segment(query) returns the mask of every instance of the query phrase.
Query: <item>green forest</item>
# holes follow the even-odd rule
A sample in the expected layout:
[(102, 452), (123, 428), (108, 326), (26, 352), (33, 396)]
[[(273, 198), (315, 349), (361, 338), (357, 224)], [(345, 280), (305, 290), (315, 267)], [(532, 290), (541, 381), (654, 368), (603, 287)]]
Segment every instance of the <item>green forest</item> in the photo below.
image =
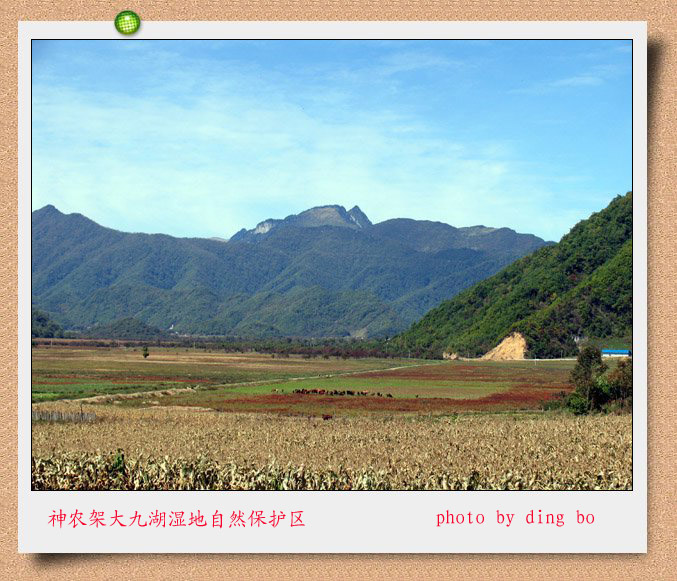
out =
[[(329, 224), (306, 228), (297, 216), (281, 221), (266, 235), (242, 234), (231, 241), (119, 232), (99, 225), (80, 214), (63, 214), (50, 205), (32, 213), (32, 296), (35, 306), (49, 313), (67, 329), (87, 332), (94, 327), (131, 317), (162, 330), (187, 334), (232, 335), (250, 338), (273, 337), (384, 337), (400, 333), (434, 306), (546, 243), (541, 238), (504, 229), (478, 227), (456, 228), (444, 223), (401, 219), (383, 222), (358, 228), (352, 223), (341, 225), (341, 212), (334, 213)], [(303, 213), (315, 225), (317, 215), (325, 216), (329, 208), (319, 208)]]
[(439, 355), (445, 350), (472, 357), (486, 353), (512, 332), (520, 332), (527, 339), (528, 357), (539, 358), (570, 356), (578, 352), (580, 343), (587, 341), (607, 340), (616, 344), (628, 341), (632, 331), (632, 192), (614, 198), (607, 208), (578, 223), (558, 244), (541, 248), (431, 310), (408, 330), (392, 341), (397, 348), (423, 353)]
[(32, 308), (32, 319), (31, 334), (33, 338), (37, 337), (44, 338), (60, 338), (64, 337), (64, 330), (49, 314), (36, 308)]

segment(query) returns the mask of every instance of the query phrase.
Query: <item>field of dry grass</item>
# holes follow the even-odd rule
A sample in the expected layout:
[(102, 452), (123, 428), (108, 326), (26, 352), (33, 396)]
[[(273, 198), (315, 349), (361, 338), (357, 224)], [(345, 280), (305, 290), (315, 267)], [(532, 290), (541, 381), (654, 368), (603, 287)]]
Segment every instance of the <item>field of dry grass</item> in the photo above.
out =
[[(42, 489), (423, 489), (631, 489), (632, 432), (630, 416), (598, 416), (578, 417), (562, 414), (463, 414), (448, 416), (417, 416), (341, 417), (328, 420), (277, 415), (220, 413), (215, 411), (178, 408), (128, 409), (117, 406), (91, 406), (98, 416), (95, 423), (33, 423), (33, 486)], [(49, 404), (52, 409), (73, 409), (76, 403)]]

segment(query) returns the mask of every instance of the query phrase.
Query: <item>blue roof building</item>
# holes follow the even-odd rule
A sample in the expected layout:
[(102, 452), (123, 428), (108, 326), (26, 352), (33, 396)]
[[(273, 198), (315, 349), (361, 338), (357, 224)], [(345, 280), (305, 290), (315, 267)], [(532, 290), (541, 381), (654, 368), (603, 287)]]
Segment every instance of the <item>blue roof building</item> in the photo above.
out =
[(628, 349), (602, 349), (601, 352), (602, 356), (628, 356), (628, 357), (632, 356), (632, 351)]

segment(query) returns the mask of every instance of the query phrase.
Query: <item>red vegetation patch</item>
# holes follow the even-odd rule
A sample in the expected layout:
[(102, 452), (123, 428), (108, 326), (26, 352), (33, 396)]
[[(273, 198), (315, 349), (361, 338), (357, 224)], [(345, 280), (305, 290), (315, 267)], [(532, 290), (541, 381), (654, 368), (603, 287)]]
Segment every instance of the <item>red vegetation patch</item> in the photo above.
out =
[[(109, 381), (115, 384), (135, 382), (158, 382), (187, 383), (191, 384), (200, 383), (213, 383), (213, 380), (204, 378), (194, 377), (188, 378), (157, 375), (104, 375), (70, 374), (58, 375), (52, 374), (42, 376), (49, 379), (73, 379), (99, 381)], [(39, 381), (33, 381), (32, 384), (43, 384)]]
[(475, 399), (428, 398), (394, 398), (331, 396), (315, 394), (272, 394), (226, 398), (211, 397), (208, 401), (203, 401), (203, 405), (225, 412), (267, 412), (287, 414), (309, 414), (314, 415), (331, 414), (339, 412), (393, 412), (416, 413), (448, 413), (456, 411), (482, 411), (527, 410), (539, 409), (542, 402), (555, 398), (563, 391), (570, 391), (570, 385), (552, 385), (546, 388), (525, 384), (520, 384), (506, 391)]
[(177, 377), (157, 375), (141, 375), (117, 376), (100, 376), (99, 379), (113, 381), (160, 381), (167, 382), (188, 383), (205, 382), (210, 381), (205, 379), (196, 377), (187, 378), (183, 377)]
[(533, 369), (515, 368), (500, 366), (474, 365), (458, 365), (446, 363), (438, 365), (427, 365), (419, 367), (390, 370), (378, 372), (355, 374), (354, 378), (375, 379), (390, 379), (407, 380), (420, 382), (437, 381), (469, 381), (502, 383), (511, 382), (552, 386), (553, 382), (558, 383), (565, 383), (568, 376), (568, 370), (546, 369)]
[(131, 382), (151, 382), (161, 381), (167, 383), (183, 383), (194, 384), (199, 382), (206, 383), (202, 380), (194, 378), (188, 379), (157, 376), (130, 376), (128, 377), (111, 379), (113, 378), (102, 378), (114, 384), (127, 384)]

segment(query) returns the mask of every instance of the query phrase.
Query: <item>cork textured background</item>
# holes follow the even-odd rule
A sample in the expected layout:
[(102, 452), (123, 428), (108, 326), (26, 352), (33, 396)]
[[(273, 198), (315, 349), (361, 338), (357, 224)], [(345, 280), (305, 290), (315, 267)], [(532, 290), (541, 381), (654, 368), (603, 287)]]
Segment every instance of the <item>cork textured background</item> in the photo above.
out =
[[(0, 577), (7, 579), (182, 578), (453, 578), (504, 579), (508, 578), (675, 579), (677, 510), (675, 389), (677, 350), (677, 239), (677, 198), (671, 181), (677, 170), (675, 162), (677, 85), (675, 38), (677, 14), (673, 1), (565, 0), (408, 0), (146, 0), (127, 3), (73, 0), (4, 0), (0, 9), (0, 101), (2, 108), (0, 143), (0, 287), (1, 293), (0, 406), (2, 410), (0, 458)], [(648, 132), (648, 150), (649, 390), (648, 396), (649, 546), (648, 555), (18, 555), (17, 550), (17, 154), (17, 22), (23, 20), (113, 20), (118, 11), (129, 8), (138, 12), (144, 20), (605, 20), (635, 20), (648, 22)]]

